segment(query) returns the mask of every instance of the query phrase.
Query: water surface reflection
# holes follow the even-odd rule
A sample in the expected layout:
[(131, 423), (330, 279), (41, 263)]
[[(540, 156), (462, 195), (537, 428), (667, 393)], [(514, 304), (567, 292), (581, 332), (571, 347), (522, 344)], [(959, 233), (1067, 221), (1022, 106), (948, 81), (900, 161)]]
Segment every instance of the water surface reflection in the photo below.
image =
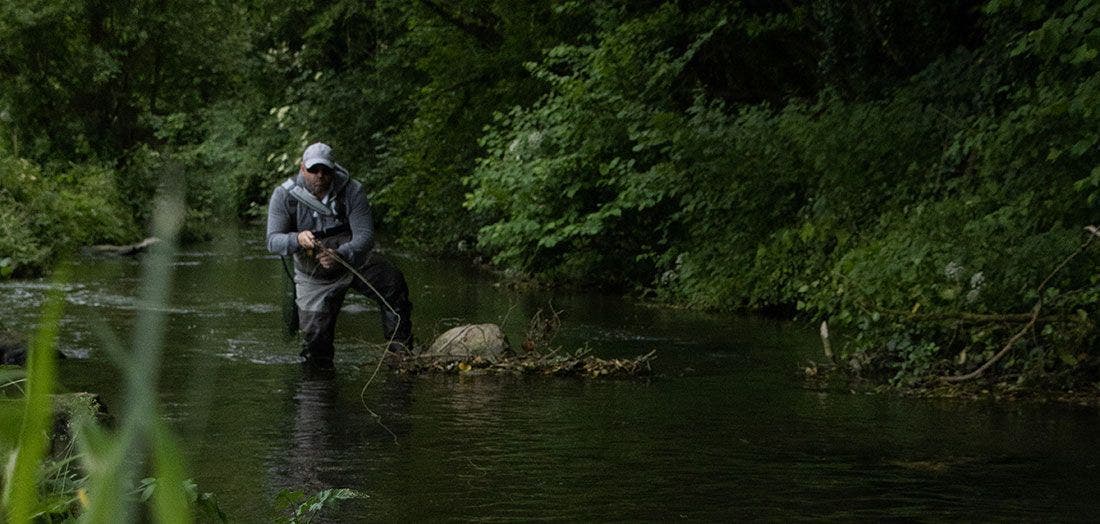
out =
[[(1100, 497), (1100, 415), (1096, 410), (1054, 405), (940, 401), (802, 390), (795, 364), (819, 351), (813, 328), (790, 323), (652, 307), (602, 295), (559, 292), (516, 292), (496, 285), (492, 277), (459, 263), (395, 253), (391, 256), (409, 276), (420, 341), (461, 323), (502, 322), (509, 335), (517, 338), (532, 314), (548, 307), (563, 311), (564, 327), (556, 342), (568, 347), (589, 346), (595, 354), (615, 358), (657, 350), (656, 377), (648, 380), (592, 381), (535, 377), (405, 377), (382, 371), (367, 388), (381, 339), (372, 304), (351, 296), (340, 319), (336, 371), (326, 374), (305, 373), (296, 362), (297, 346), (280, 335), (280, 265), (257, 241), (238, 246), (219, 245), (183, 253), (169, 311), (169, 337), (159, 396), (166, 416), (182, 437), (191, 472), (202, 490), (214, 492), (235, 520), (267, 522), (271, 498), (281, 489), (314, 490), (346, 486), (369, 497), (345, 502), (331, 520), (599, 520), (863, 519), (1082, 520), (1094, 517)], [(110, 406), (121, 401), (118, 376), (95, 333), (102, 324), (125, 336), (135, 316), (138, 263), (128, 259), (81, 259), (69, 284), (61, 348), (73, 358), (61, 363), (65, 387), (102, 392)], [(48, 283), (0, 282), (0, 303), (13, 325), (33, 325)]]

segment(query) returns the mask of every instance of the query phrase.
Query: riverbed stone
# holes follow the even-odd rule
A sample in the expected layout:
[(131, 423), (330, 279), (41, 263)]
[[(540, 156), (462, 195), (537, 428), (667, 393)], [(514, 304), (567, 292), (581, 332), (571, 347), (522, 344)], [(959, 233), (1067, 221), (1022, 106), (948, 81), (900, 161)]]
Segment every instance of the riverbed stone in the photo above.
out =
[[(10, 366), (25, 367), (29, 356), (27, 340), (20, 334), (11, 330), (0, 329), (0, 366)], [(55, 357), (58, 360), (62, 360), (68, 357), (58, 349), (54, 349)]]
[(24, 366), (26, 359), (27, 351), (25, 339), (19, 334), (6, 329), (0, 329), (0, 365), (5, 365)]
[(426, 351), (421, 356), (433, 358), (454, 359), (458, 360), (478, 357), (486, 359), (493, 359), (501, 356), (511, 351), (510, 344), (499, 325), (487, 323), (464, 325), (453, 328), (440, 335)]

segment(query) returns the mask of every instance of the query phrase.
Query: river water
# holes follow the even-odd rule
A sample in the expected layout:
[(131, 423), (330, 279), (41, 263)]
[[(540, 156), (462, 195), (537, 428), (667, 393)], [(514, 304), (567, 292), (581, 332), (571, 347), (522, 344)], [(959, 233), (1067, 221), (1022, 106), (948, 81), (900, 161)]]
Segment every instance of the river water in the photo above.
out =
[[(750, 519), (1093, 520), (1100, 517), (1100, 413), (1094, 408), (1015, 402), (933, 400), (806, 390), (797, 374), (798, 363), (820, 355), (815, 330), (801, 324), (653, 307), (591, 292), (515, 291), (464, 263), (391, 252), (387, 254), (407, 273), (415, 306), (413, 331), (421, 342), (457, 324), (500, 322), (515, 344), (537, 310), (562, 310), (563, 327), (554, 344), (607, 357), (633, 356), (657, 349), (652, 379), (601, 380), (500, 376), (399, 376), (384, 370), (366, 388), (382, 339), (374, 303), (351, 294), (338, 327), (337, 370), (332, 374), (307, 373), (297, 363), (297, 346), (281, 334), (281, 264), (256, 241), (241, 245), (209, 244), (186, 249), (177, 260), (160, 392), (160, 408), (182, 439), (190, 474), (203, 492), (213, 492), (234, 521), (268, 521), (272, 498), (283, 488), (310, 491), (343, 486), (365, 494), (326, 514), (331, 521), (394, 520), (733, 520)], [(76, 261), (63, 321), (61, 381), (67, 389), (100, 392), (113, 412), (121, 412), (121, 382), (97, 334), (105, 324), (125, 338), (135, 317), (140, 267), (138, 260), (84, 257)], [(10, 325), (34, 325), (48, 284), (41, 281), (0, 282), (0, 301)]]

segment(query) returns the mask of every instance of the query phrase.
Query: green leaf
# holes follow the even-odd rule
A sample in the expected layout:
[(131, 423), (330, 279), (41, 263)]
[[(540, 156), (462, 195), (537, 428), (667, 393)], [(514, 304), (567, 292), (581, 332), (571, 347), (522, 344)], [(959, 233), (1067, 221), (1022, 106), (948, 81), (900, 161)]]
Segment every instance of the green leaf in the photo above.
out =
[(151, 497), (156, 489), (156, 482), (150, 482), (142, 489), (140, 495), (140, 499), (144, 502), (148, 501)]
[(182, 455), (174, 438), (164, 426), (162, 422), (157, 421), (153, 423), (152, 441), (154, 464), (159, 481), (159, 486), (155, 493), (154, 506), (156, 521), (163, 523), (175, 523), (184, 524), (193, 522), (191, 507), (184, 470)]
[(1091, 47), (1087, 44), (1083, 44), (1078, 47), (1071, 53), (1067, 55), (1069, 63), (1076, 65), (1094, 61), (1097, 57), (1098, 53), (1096, 48)]
[(1099, 137), (1095, 134), (1080, 140), (1070, 148), (1070, 154), (1077, 157), (1081, 156), (1090, 151), (1096, 144)]
[(17, 448), (20, 430), (25, 412), (25, 402), (23, 398), (14, 399), (0, 399), (0, 452)]
[(304, 493), (300, 491), (295, 491), (285, 488), (277, 493), (274, 503), (275, 507), (280, 510), (289, 508), (298, 504), (306, 497)]

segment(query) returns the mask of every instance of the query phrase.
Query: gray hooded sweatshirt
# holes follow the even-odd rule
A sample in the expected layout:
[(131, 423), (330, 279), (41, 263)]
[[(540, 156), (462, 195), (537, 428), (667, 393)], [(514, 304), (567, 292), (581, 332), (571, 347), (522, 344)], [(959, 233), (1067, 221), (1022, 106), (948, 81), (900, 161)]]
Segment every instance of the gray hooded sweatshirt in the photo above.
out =
[[(298, 232), (306, 230), (319, 230), (347, 223), (350, 227), (350, 234), (340, 235), (321, 241), (326, 247), (335, 248), (338, 254), (353, 267), (362, 267), (374, 245), (374, 235), (369, 203), (361, 183), (351, 179), (346, 169), (336, 163), (336, 173), (329, 191), (322, 202), (343, 213), (333, 217), (325, 216), (296, 201), (295, 216), (291, 217), (289, 200), (294, 199), (282, 185), (275, 188), (269, 202), (267, 225), (267, 249), (272, 253), (284, 256), (294, 255), (296, 272), (308, 275), (315, 279), (334, 280), (344, 276), (348, 271), (338, 264), (333, 268), (323, 269), (314, 257), (308, 255), (299, 245), (297, 239)], [(296, 174), (294, 180), (297, 185), (307, 187), (301, 174)]]

